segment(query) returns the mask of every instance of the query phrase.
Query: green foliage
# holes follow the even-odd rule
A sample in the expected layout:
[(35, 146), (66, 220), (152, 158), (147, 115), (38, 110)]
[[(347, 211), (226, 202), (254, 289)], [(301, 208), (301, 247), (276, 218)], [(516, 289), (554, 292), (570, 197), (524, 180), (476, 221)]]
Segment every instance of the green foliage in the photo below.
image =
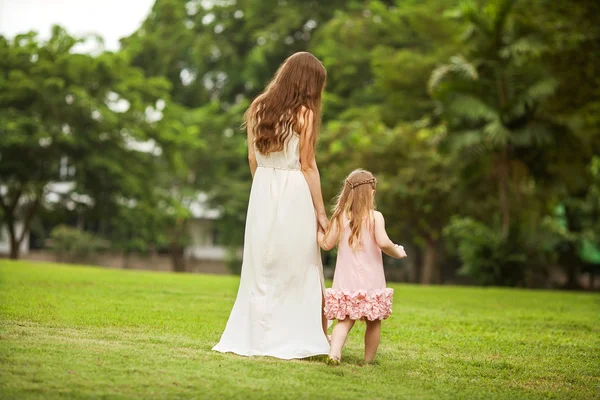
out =
[[(600, 13), (598, 1), (496, 0), (353, 1), (246, 0), (217, 2), (158, 0), (137, 32), (122, 40), (122, 51), (92, 56), (70, 52), (78, 40), (57, 27), (49, 41), (41, 43), (33, 34), (0, 40), (0, 187), (0, 205), (8, 228), (18, 219), (43, 227), (34, 217), (42, 205), (47, 183), (58, 179), (62, 158), (75, 170), (73, 192), (64, 197), (88, 196), (91, 202), (79, 202), (68, 212), (124, 252), (169, 248), (175, 260), (187, 242), (186, 227), (190, 204), (201, 195), (220, 213), (218, 228), (233, 255), (242, 244), (247, 203), (251, 181), (246, 159), (246, 136), (239, 129), (244, 111), (287, 55), (307, 49), (322, 59), (328, 71), (322, 129), (317, 155), (326, 203), (337, 193), (341, 181), (353, 168), (367, 168), (378, 176), (377, 202), (393, 238), (415, 250), (411, 258), (418, 267), (409, 279), (433, 284), (454, 273), (453, 261), (446, 257), (447, 241), (463, 237), (470, 250), (463, 253), (481, 283), (540, 285), (540, 265), (555, 262), (564, 267), (572, 287), (577, 287), (580, 273), (595, 270), (582, 248), (597, 248), (599, 218), (594, 154), (600, 154), (600, 68), (599, 25), (593, 17)], [(441, 234), (454, 216), (456, 221), (479, 221), (489, 245), (468, 235), (446, 236)], [(132, 150), (131, 143), (155, 144), (151, 152)], [(493, 260), (480, 263), (481, 252), (493, 254)], [(10, 239), (19, 240), (19, 233), (8, 231)], [(559, 206), (564, 208), (564, 217), (554, 215)], [(113, 108), (126, 99), (128, 108)]]
[(484, 224), (468, 218), (454, 218), (446, 228), (445, 233), (449, 240), (450, 250), (460, 257), (462, 265), (458, 273), (470, 277), (478, 284), (483, 285), (514, 286), (523, 286), (525, 282), (524, 275), (528, 268), (530, 268), (534, 260), (530, 260), (518, 245), (518, 241), (512, 235), (506, 238)]
[(94, 261), (95, 257), (99, 251), (108, 249), (109, 243), (88, 232), (62, 225), (53, 229), (50, 234), (51, 244), (51, 249), (56, 255), (58, 261), (74, 263), (90, 263)]
[[(12, 41), (0, 36), (0, 56), (2, 67), (0, 78), (0, 185), (3, 189), (0, 193), (0, 201), (9, 229), (14, 258), (18, 257), (17, 249), (39, 208), (45, 201), (52, 182), (66, 180), (75, 183), (72, 192), (87, 196), (91, 200), (81, 206), (91, 215), (104, 220), (125, 200), (145, 198), (152, 191), (155, 160), (154, 154), (135, 150), (135, 144), (148, 141), (165, 142), (173, 131), (163, 123), (148, 117), (149, 113), (162, 112), (158, 103), (168, 101), (169, 82), (162, 78), (146, 77), (141, 69), (131, 66), (127, 57), (121, 53), (103, 53), (97, 56), (75, 53), (72, 48), (82, 41), (71, 36), (60, 27), (53, 27), (51, 39), (41, 42), (34, 33), (16, 36)], [(14, 230), (18, 219), (24, 222), (25, 230), (20, 233)]]
[(310, 39), (334, 13), (336, 8), (343, 8), (353, 2), (335, 1), (325, 4), (300, 1), (287, 1), (284, 8), (276, 1), (217, 2), (206, 7), (200, 3), (171, 0), (157, 0), (150, 14), (137, 32), (122, 41), (124, 53), (148, 74), (165, 76), (171, 84), (171, 96), (179, 107), (180, 124), (197, 129), (197, 141), (204, 144), (199, 148), (186, 148), (177, 150), (185, 162), (182, 176), (175, 180), (167, 173), (163, 185), (170, 188), (169, 193), (177, 192), (180, 199), (194, 193), (208, 194), (210, 205), (220, 211), (219, 229), (226, 232), (226, 245), (236, 248), (241, 245), (250, 183), (250, 176), (247, 164), (245, 135), (239, 131), (243, 113), (250, 100), (263, 88), (283, 59), (295, 51), (306, 50)]
[(222, 215), (218, 228), (226, 232), (229, 246), (241, 245), (250, 179), (245, 158), (245, 134), (237, 133), (242, 114), (252, 98), (264, 87), (281, 61), (295, 51), (309, 49), (322, 59), (329, 72), (318, 157), (326, 202), (334, 196), (342, 179), (355, 167), (371, 169), (379, 177), (378, 207), (388, 218), (388, 228), (394, 237), (420, 249), (415, 258), (423, 260), (422, 270), (431, 269), (424, 259), (434, 260), (435, 268), (421, 277), (424, 282), (439, 281), (444, 260), (442, 231), (452, 216), (473, 217), (508, 240), (509, 232), (516, 229), (524, 236), (552, 238), (539, 226), (556, 204), (589, 187), (590, 177), (587, 171), (595, 140), (593, 91), (587, 88), (581, 105), (589, 111), (572, 110), (576, 120), (558, 114), (559, 95), (571, 86), (564, 76), (597, 79), (587, 73), (558, 68), (549, 58), (562, 61), (575, 54), (595, 60), (585, 49), (593, 45), (594, 23), (574, 30), (556, 29), (551, 22), (556, 19), (565, 27), (593, 12), (592, 1), (570, 6), (565, 2), (498, 0), (483, 3), (475, 1), (334, 2), (322, 3), (263, 1), (217, 2), (208, 6), (171, 0), (158, 0), (140, 30), (123, 41), (125, 51), (146, 73), (164, 75), (170, 80), (172, 98), (187, 110), (183, 125), (196, 127), (206, 146), (185, 156), (187, 165), (195, 172), (185, 185), (187, 191), (203, 191)]
[[(549, 236), (543, 241), (561, 257), (563, 262), (570, 267), (566, 270), (570, 276), (579, 271), (590, 273), (592, 277), (600, 271), (600, 173), (600, 160), (596, 155), (588, 167), (591, 178), (591, 184), (586, 191), (570, 197), (557, 207), (554, 214), (546, 217), (544, 226), (548, 228)], [(578, 287), (570, 281), (567, 286)]]

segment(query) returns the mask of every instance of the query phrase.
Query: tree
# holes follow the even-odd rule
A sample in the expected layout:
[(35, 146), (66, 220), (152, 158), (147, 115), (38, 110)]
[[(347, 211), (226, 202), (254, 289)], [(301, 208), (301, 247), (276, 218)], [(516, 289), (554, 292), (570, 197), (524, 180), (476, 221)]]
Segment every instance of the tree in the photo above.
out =
[[(592, 228), (599, 220), (597, 209), (594, 192), (597, 187), (597, 171), (593, 167), (596, 162), (592, 157), (600, 152), (600, 59), (600, 28), (596, 17), (600, 11), (600, 4), (592, 0), (583, 0), (575, 3), (564, 1), (543, 2), (539, 1), (533, 3), (533, 7), (524, 10), (525, 18), (530, 18), (539, 25), (551, 44), (542, 55), (544, 61), (560, 81), (556, 94), (548, 105), (549, 111), (566, 123), (574, 136), (568, 146), (561, 146), (547, 163), (561, 174), (545, 175), (559, 191), (557, 208), (561, 209), (564, 227), (558, 236), (562, 238), (555, 247), (560, 255), (560, 260), (568, 278), (566, 288), (580, 288), (579, 277), (581, 271), (596, 271), (597, 267), (591, 261), (594, 247), (598, 246), (598, 237)], [(559, 168), (557, 160), (563, 161)]]
[(432, 0), (393, 2), (373, 1), (337, 12), (315, 35), (314, 43), (310, 47), (323, 61), (328, 70), (328, 81), (326, 91), (326, 104), (324, 117), (326, 121), (354, 118), (357, 110), (372, 106), (376, 106), (383, 122), (388, 126), (424, 119), (434, 111), (435, 104), (428, 93), (426, 85), (430, 72), (439, 60), (451, 55), (456, 46), (454, 42), (458, 27), (456, 23), (443, 17), (452, 2)]
[[(362, 7), (351, 8), (335, 15), (317, 34), (314, 50), (323, 60), (329, 72), (324, 118), (326, 123), (322, 137), (321, 150), (318, 154), (327, 173), (322, 174), (325, 197), (330, 199), (338, 189), (339, 183), (352, 169), (359, 167), (366, 168), (375, 173), (379, 181), (377, 192), (378, 208), (387, 216), (386, 227), (394, 237), (415, 245), (411, 259), (421, 260), (421, 281), (425, 283), (441, 282), (441, 258), (439, 253), (441, 233), (453, 210), (450, 189), (455, 181), (449, 166), (451, 160), (438, 152), (435, 140), (440, 128), (432, 117), (436, 104), (426, 91), (429, 74), (439, 60), (449, 56), (454, 49), (457, 24), (443, 17), (443, 13), (448, 10), (448, 3), (435, 1), (404, 2), (398, 7), (379, 1), (373, 1)], [(417, 270), (412, 279), (419, 279)]]
[[(153, 154), (134, 150), (135, 143), (160, 138), (162, 131), (157, 130), (157, 122), (148, 116), (150, 112), (157, 112), (157, 100), (168, 100), (169, 83), (161, 78), (146, 78), (140, 69), (132, 67), (124, 54), (103, 53), (96, 57), (73, 52), (73, 47), (82, 41), (69, 35), (62, 28), (54, 26), (50, 40), (41, 43), (35, 34), (18, 35), (12, 41), (0, 36), (0, 61), (2, 68), (0, 85), (0, 202), (8, 228), (11, 246), (11, 258), (18, 259), (20, 245), (28, 231), (32, 221), (44, 199), (49, 183), (67, 179), (75, 182), (75, 191), (91, 195), (91, 201), (104, 206), (124, 198), (140, 196), (148, 192), (151, 185)], [(23, 229), (18, 233), (16, 227), (19, 220), (23, 222)]]
[(457, 55), (451, 58), (450, 62), (433, 70), (429, 84), (431, 92), (443, 104), (442, 117), (447, 121), (449, 133), (448, 141), (453, 150), (461, 152), (486, 172), (497, 184), (499, 209), (501, 216), (501, 231), (504, 238), (508, 235), (514, 206), (511, 206), (511, 187), (514, 191), (523, 190), (531, 179), (531, 175), (525, 163), (518, 158), (518, 153), (552, 144), (556, 135), (562, 133), (559, 124), (543, 111), (542, 105), (555, 93), (558, 83), (540, 63), (526, 62), (522, 52), (523, 47), (529, 52), (536, 52), (535, 46), (543, 46), (535, 40), (537, 33), (529, 26), (519, 23), (512, 11), (516, 2), (512, 0), (502, 0), (487, 3), (485, 7), (480, 7), (474, 2), (467, 2), (454, 12), (456, 16), (467, 21), (465, 56)]
[[(121, 54), (96, 57), (140, 68), (146, 76), (162, 75), (170, 83), (148, 105), (158, 109), (157, 97), (167, 102), (157, 122), (142, 121), (132, 142), (154, 140), (154, 151), (133, 151), (118, 140), (110, 140), (102, 152), (116, 155), (109, 161), (103, 156), (88, 157), (83, 144), (77, 152), (62, 148), (54, 154), (75, 169), (75, 194), (88, 196), (93, 203), (80, 202), (76, 208), (81, 225), (97, 229), (123, 251), (146, 250), (156, 246), (170, 249), (175, 271), (185, 269), (182, 256), (189, 202), (202, 193), (220, 213), (219, 228), (227, 245), (237, 247), (242, 241), (250, 179), (246, 158), (246, 137), (239, 129), (243, 112), (288, 54), (306, 49), (316, 54), (329, 70), (318, 155), (325, 199), (333, 198), (343, 178), (354, 168), (365, 167), (379, 176), (378, 207), (388, 217), (387, 226), (393, 236), (404, 239), (421, 268), (421, 282), (436, 283), (452, 261), (447, 250), (454, 248), (464, 264), (461, 270), (482, 284), (529, 285), (548, 263), (560, 260), (572, 284), (586, 267), (580, 251), (581, 243), (594, 242), (595, 213), (593, 155), (600, 151), (598, 109), (600, 65), (597, 16), (599, 4), (593, 0), (473, 1), (440, 0), (315, 1), (244, 0), (216, 2), (158, 0), (139, 30), (124, 40)], [(108, 115), (96, 132), (116, 132), (116, 118), (130, 129), (138, 125), (118, 112)], [(30, 198), (31, 189), (21, 197), (17, 207), (23, 218)], [(557, 209), (563, 209), (566, 225), (555, 235)], [(141, 118), (145, 108), (135, 106)], [(14, 189), (5, 205), (10, 208)], [(90, 76), (102, 73), (89, 69)]]
[(176, 181), (176, 186), (188, 193), (202, 193), (208, 195), (210, 204), (220, 211), (219, 228), (228, 232), (225, 245), (236, 247), (242, 243), (244, 225), (250, 182), (250, 176), (246, 158), (246, 139), (240, 128), (243, 114), (251, 99), (259, 93), (285, 58), (295, 52), (307, 49), (310, 40), (326, 21), (339, 9), (355, 3), (338, 0), (326, 4), (314, 1), (288, 1), (285, 7), (279, 7), (279, 2), (250, 0), (235, 2), (216, 2), (212, 4), (174, 0), (157, 0), (151, 12), (138, 31), (122, 41), (123, 51), (132, 57), (133, 63), (151, 75), (163, 75), (170, 81), (172, 98), (182, 110), (181, 122), (188, 128), (197, 127), (199, 138), (207, 145), (201, 149), (182, 151), (183, 156), (190, 171), (188, 179)]
[(142, 26), (131, 36), (122, 40), (123, 49), (132, 55), (134, 64), (144, 69), (148, 74), (165, 76), (171, 83), (173, 99), (179, 104), (188, 108), (194, 108), (206, 105), (213, 99), (231, 105), (239, 102), (241, 98), (252, 98), (261, 91), (283, 60), (294, 52), (307, 49), (309, 41), (325, 22), (338, 10), (352, 6), (356, 1), (335, 0), (327, 2), (291, 0), (281, 6), (279, 0), (246, 0), (234, 2), (203, 2), (175, 0), (157, 0)]
[[(453, 160), (440, 152), (434, 144), (436, 139), (443, 131), (443, 127), (428, 129), (409, 126), (400, 126), (395, 129), (395, 135), (391, 136), (389, 145), (381, 148), (382, 154), (373, 153), (373, 155), (388, 159), (389, 164), (383, 176), (387, 185), (382, 202), (395, 218), (407, 225), (417, 244), (423, 251), (420, 275), (420, 282), (424, 284), (443, 283), (440, 252), (440, 245), (443, 230), (459, 206), (455, 196), (455, 189), (458, 183), (458, 177), (453, 167)], [(397, 168), (389, 168), (393, 164)]]
[[(531, 236), (546, 237), (540, 222), (560, 204), (567, 205), (569, 196), (584, 196), (590, 179), (587, 169), (593, 147), (588, 134), (582, 134), (570, 120), (561, 116), (556, 107), (560, 102), (562, 88), (571, 85), (549, 60), (563, 53), (562, 46), (569, 41), (557, 38), (565, 32), (551, 32), (550, 27), (562, 26), (553, 19), (550, 25), (547, 10), (540, 10), (547, 2), (524, 3), (513, 0), (498, 0), (480, 6), (475, 2), (465, 2), (451, 14), (465, 22), (464, 46), (462, 54), (454, 55), (448, 63), (439, 67), (432, 73), (429, 85), (432, 95), (441, 102), (440, 115), (448, 127), (448, 136), (444, 143), (446, 150), (461, 155), (463, 179), (462, 190), (469, 190), (471, 197), (478, 196), (474, 189), (485, 190), (481, 195), (481, 208), (487, 209), (490, 203), (485, 191), (497, 190), (497, 213), (479, 213), (478, 218), (492, 225), (500, 225), (497, 249), (511, 250), (514, 255), (520, 251), (529, 262), (521, 264), (525, 269), (548, 257), (545, 251), (550, 243), (526, 244)], [(574, 246), (564, 246), (558, 251), (561, 264), (575, 267), (578, 256)], [(488, 216), (500, 214), (500, 222)], [(566, 206), (567, 221), (573, 216)], [(498, 258), (498, 262), (518, 263)], [(519, 242), (524, 244), (521, 249), (516, 248)], [(570, 224), (574, 230), (577, 224)]]

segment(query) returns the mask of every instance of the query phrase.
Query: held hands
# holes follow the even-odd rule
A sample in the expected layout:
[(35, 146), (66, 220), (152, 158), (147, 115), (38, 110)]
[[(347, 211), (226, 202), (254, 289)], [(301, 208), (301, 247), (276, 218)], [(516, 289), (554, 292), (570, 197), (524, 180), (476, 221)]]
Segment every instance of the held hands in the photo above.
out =
[(319, 247), (323, 248), (323, 243), (325, 235), (323, 231), (319, 228), (317, 232), (317, 241), (319, 245)]
[(329, 221), (325, 213), (321, 214), (318, 214), (317, 217), (318, 226), (317, 227), (317, 240), (320, 248), (324, 249), (325, 250), (329, 250), (325, 244), (325, 234), (329, 228)]
[(322, 231), (323, 233), (327, 232), (327, 231), (329, 227), (329, 221), (326, 215), (327, 214), (321, 213), (323, 214), (318, 214), (317, 218), (318, 224), (318, 231)]

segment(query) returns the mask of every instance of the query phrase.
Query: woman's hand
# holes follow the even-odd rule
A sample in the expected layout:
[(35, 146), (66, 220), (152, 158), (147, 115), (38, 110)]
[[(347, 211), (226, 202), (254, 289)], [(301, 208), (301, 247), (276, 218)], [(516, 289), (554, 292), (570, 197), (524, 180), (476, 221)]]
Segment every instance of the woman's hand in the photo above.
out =
[(318, 229), (325, 233), (328, 230), (329, 226), (329, 221), (326, 214), (322, 213), (321, 213), (317, 215), (318, 225), (319, 225)]
[(318, 229), (317, 234), (317, 241), (319, 245), (319, 247), (323, 248), (324, 246), (324, 240), (325, 236), (323, 232), (323, 231), (320, 230), (322, 229)]

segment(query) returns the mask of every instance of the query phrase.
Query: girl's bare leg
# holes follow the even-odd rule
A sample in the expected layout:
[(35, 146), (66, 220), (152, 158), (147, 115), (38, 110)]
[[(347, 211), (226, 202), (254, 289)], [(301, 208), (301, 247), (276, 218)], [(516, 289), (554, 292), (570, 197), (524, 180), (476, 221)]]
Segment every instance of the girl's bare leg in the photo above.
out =
[(329, 357), (335, 360), (341, 360), (341, 355), (342, 349), (344, 345), (348, 334), (354, 325), (355, 321), (348, 318), (342, 320), (338, 320), (338, 322), (334, 328), (332, 333), (331, 346), (330, 350)]
[(380, 340), (381, 320), (376, 320), (374, 321), (366, 321), (367, 326), (365, 336), (365, 362), (372, 362), (375, 358)]

